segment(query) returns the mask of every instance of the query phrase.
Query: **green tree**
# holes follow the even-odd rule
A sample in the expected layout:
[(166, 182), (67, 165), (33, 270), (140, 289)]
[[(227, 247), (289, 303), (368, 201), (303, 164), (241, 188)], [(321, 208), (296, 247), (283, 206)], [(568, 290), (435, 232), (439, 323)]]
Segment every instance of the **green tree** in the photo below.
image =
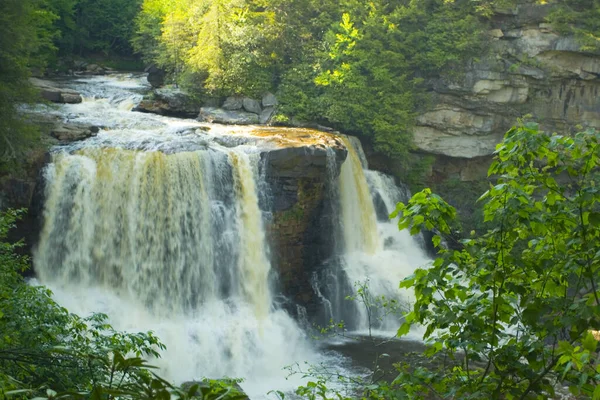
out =
[[(425, 338), (431, 343), (430, 355), (442, 355), (454, 361), (452, 369), (429, 371), (422, 368), (401, 374), (395, 382), (397, 392), (412, 398), (427, 396), (469, 399), (494, 398), (532, 399), (553, 397), (556, 385), (567, 384), (573, 394), (600, 398), (600, 367), (596, 353), (597, 341), (589, 330), (600, 330), (600, 250), (600, 190), (598, 186), (600, 159), (600, 133), (593, 131), (580, 132), (572, 136), (547, 135), (539, 131), (537, 125), (530, 123), (511, 129), (497, 149), (497, 156), (488, 173), (498, 180), (481, 198), (489, 231), (482, 236), (456, 241), (455, 209), (427, 190), (416, 194), (406, 205), (399, 204), (393, 216), (400, 216), (399, 227), (417, 234), (421, 229), (438, 230), (433, 242), (441, 254), (429, 268), (417, 270), (414, 275), (402, 282), (401, 287), (414, 289), (417, 301), (399, 331), (400, 335), (407, 333), (412, 324), (426, 326)], [(443, 243), (454, 243), (454, 251)]]
[(75, 31), (71, 34), (74, 36), (74, 51), (81, 55), (94, 52), (99, 52), (109, 55), (113, 54), (128, 55), (132, 53), (131, 41), (136, 28), (132, 22), (140, 10), (142, 0), (78, 0), (74, 8)]
[(38, 55), (47, 53), (53, 50), (53, 43), (52, 24), (57, 17), (47, 9), (42, 8), (43, 2), (36, 0), (5, 0), (0, 3), (0, 150), (0, 167), (22, 157), (29, 144), (37, 139), (37, 132), (28, 125), (18, 113), (17, 106), (20, 103), (33, 101), (36, 97), (27, 80), (29, 76), (29, 67), (33, 66), (44, 67), (44, 59)]

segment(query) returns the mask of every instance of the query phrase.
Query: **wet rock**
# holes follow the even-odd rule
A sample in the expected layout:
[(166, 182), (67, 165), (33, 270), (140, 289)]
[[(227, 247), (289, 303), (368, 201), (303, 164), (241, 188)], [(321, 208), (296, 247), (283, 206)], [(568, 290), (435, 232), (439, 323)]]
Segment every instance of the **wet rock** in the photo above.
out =
[[(273, 150), (263, 154), (263, 159), (266, 160), (270, 176), (294, 178), (302, 177), (315, 178), (324, 178), (327, 172), (328, 154), (327, 149), (321, 146), (303, 146), (301, 147), (287, 147)], [(336, 163), (340, 169), (347, 155), (347, 150), (342, 145), (334, 148), (336, 159)]]
[(242, 111), (230, 110), (212, 107), (202, 107), (197, 119), (200, 121), (225, 124), (246, 125), (259, 124), (259, 116), (256, 114)]
[(172, 87), (163, 87), (165, 88), (156, 89), (150, 94), (146, 96), (132, 111), (152, 113), (156, 114), (176, 117), (191, 118), (195, 118), (200, 108), (200, 102), (181, 89)]
[(66, 103), (73, 104), (82, 102), (82, 98), (80, 94), (73, 90), (64, 88), (57, 87), (55, 83), (51, 81), (34, 78), (30, 78), (29, 80), (32, 85), (40, 91), (40, 94), (43, 99), (56, 103)]
[(241, 110), (243, 107), (243, 98), (239, 97), (237, 97), (231, 96), (233, 97), (228, 97), (225, 101), (222, 106), (223, 109), (228, 110)]
[(251, 112), (257, 114), (261, 114), (262, 108), (261, 110), (260, 102), (257, 100), (251, 98), (245, 97), (242, 102), (243, 103), (243, 107), (246, 111)]
[(88, 64), (82, 72), (85, 75), (104, 75), (110, 72), (109, 68), (96, 64)]
[(157, 88), (163, 86), (165, 82), (166, 75), (165, 71), (155, 65), (151, 65), (144, 70), (147, 72), (147, 79), (153, 88)]
[(63, 125), (58, 125), (51, 130), (50, 135), (55, 138), (63, 142), (70, 142), (82, 140), (86, 139), (93, 136), (96, 136), (99, 131), (99, 127), (95, 126), (84, 125), (78, 124), (61, 124)]

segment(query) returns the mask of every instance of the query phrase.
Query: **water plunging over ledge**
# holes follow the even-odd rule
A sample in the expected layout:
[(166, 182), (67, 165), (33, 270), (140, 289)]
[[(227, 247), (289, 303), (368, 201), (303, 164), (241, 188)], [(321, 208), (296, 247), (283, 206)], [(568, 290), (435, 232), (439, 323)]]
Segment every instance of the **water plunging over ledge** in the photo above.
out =
[[(226, 127), (129, 111), (146, 88), (141, 77), (119, 75), (83, 79), (66, 83), (84, 94), (84, 103), (45, 110), (64, 119), (103, 126), (97, 137), (54, 148), (52, 161), (45, 170), (44, 223), (34, 261), (37, 278), (54, 291), (57, 301), (74, 313), (87, 314), (94, 311), (107, 313), (115, 328), (133, 331), (153, 330), (168, 347), (162, 359), (154, 361), (163, 375), (178, 382), (206, 377), (244, 377), (243, 387), (252, 398), (260, 398), (270, 390), (290, 390), (302, 382), (298, 379), (286, 380), (283, 368), (296, 362), (322, 363), (344, 371), (349, 361), (335, 352), (319, 352), (296, 321), (275, 300), (278, 270), (272, 265), (266, 224), (270, 217), (265, 164), (270, 161), (260, 154), (278, 148), (310, 145), (328, 151), (341, 140), (349, 151), (338, 175), (333, 172), (328, 183), (333, 218), (339, 221), (330, 234), (335, 247), (330, 268), (317, 275), (311, 287), (320, 295), (323, 313), (329, 318), (345, 318), (355, 330), (366, 329), (363, 309), (345, 304), (343, 297), (352, 293), (352, 283), (368, 279), (373, 294), (400, 298), (397, 288), (399, 280), (426, 261), (413, 239), (396, 230), (393, 223), (377, 219), (377, 203), (388, 215), (402, 194), (390, 177), (368, 170), (359, 143), (314, 131), (248, 127)], [(378, 327), (385, 330), (396, 328), (391, 321)]]

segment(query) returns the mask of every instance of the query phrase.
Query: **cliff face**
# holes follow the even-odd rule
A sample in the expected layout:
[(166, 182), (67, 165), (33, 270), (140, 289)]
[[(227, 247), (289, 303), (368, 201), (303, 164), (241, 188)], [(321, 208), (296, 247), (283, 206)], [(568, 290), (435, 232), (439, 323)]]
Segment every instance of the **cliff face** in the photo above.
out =
[(268, 207), (271, 211), (272, 215), (267, 227), (272, 264), (277, 269), (280, 289), (291, 302), (288, 311), (296, 313), (295, 305), (300, 305), (306, 309), (310, 315), (316, 315), (316, 308), (319, 302), (311, 285), (312, 274), (318, 268), (331, 256), (334, 249), (332, 241), (333, 216), (329, 207), (330, 185), (335, 182), (348, 152), (341, 140), (334, 135), (305, 129), (286, 129), (274, 128), (273, 131), (286, 136), (298, 134), (307, 138), (317, 138), (324, 145), (318, 146), (284, 147), (278, 150), (263, 153), (262, 157), (265, 167), (265, 176), (269, 191), (268, 198), (271, 203)]
[[(415, 142), (418, 149), (428, 153), (456, 158), (469, 159), (491, 155), (507, 130), (515, 124), (516, 118), (529, 114), (540, 123), (543, 130), (567, 132), (576, 125), (600, 128), (600, 54), (585, 53), (574, 36), (560, 36), (546, 20), (551, 6), (539, 4), (523, 4), (493, 16), (492, 29), (488, 32), (490, 52), (480, 60), (470, 60), (463, 71), (457, 71), (456, 77), (439, 79), (431, 83), (433, 90), (432, 107), (418, 117), (414, 133)], [(461, 175), (462, 180), (473, 179), (472, 173)]]

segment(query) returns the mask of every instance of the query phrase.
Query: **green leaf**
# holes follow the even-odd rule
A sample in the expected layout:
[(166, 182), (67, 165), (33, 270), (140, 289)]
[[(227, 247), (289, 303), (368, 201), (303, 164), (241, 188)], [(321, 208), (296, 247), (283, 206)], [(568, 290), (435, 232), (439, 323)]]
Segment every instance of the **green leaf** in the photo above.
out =
[(397, 337), (401, 337), (404, 336), (409, 333), (411, 326), (411, 324), (407, 322), (404, 322), (398, 330), (397, 333)]
[(583, 348), (593, 354), (596, 350), (598, 342), (597, 341), (591, 332), (588, 331), (585, 336), (582, 342)]
[(593, 392), (592, 399), (593, 400), (600, 400), (600, 384), (597, 384)]

